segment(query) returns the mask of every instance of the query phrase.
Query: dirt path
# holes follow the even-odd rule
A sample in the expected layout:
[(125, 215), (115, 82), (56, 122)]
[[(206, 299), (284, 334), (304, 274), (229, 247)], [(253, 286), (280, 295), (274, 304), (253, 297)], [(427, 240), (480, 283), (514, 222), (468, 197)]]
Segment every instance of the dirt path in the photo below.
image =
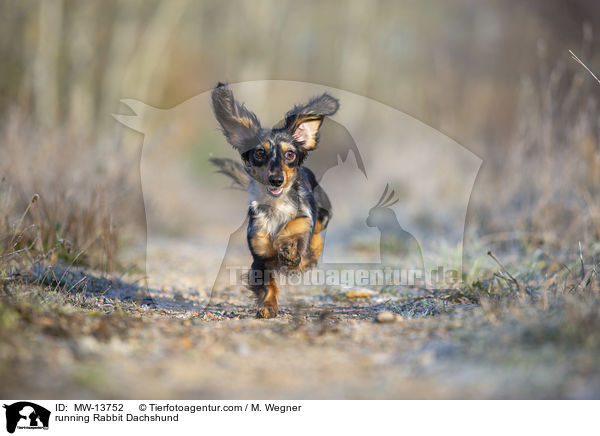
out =
[[(283, 300), (279, 318), (271, 320), (256, 320), (251, 300), (237, 289), (222, 290), (218, 299), (210, 299), (209, 292), (178, 285), (145, 288), (126, 281), (95, 277), (87, 272), (57, 269), (45, 276), (36, 301), (43, 300), (43, 308), (23, 297), (14, 305), (14, 325), (5, 325), (0, 360), (4, 397), (177, 398), (516, 398), (597, 397), (600, 385), (597, 356), (577, 352), (566, 354), (559, 345), (527, 342), (527, 324), (493, 323), (477, 303), (454, 291), (429, 292), (416, 289), (400, 288), (354, 292), (337, 289), (322, 289), (309, 294), (298, 293)], [(17, 339), (10, 331), (21, 331), (26, 318), (28, 332)], [(375, 321), (383, 311), (394, 313), (382, 322)], [(55, 291), (57, 279), (63, 279), (62, 291)]]

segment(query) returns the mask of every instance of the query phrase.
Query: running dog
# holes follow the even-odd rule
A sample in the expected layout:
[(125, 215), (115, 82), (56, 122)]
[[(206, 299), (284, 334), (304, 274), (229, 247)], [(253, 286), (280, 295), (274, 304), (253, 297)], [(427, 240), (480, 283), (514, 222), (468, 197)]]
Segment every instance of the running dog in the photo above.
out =
[(273, 128), (263, 128), (256, 115), (235, 99), (231, 90), (227, 85), (219, 83), (212, 93), (212, 103), (215, 116), (227, 141), (240, 153), (242, 163), (229, 159), (210, 159), (217, 168), (250, 194), (248, 216), (247, 241), (253, 260), (248, 277), (248, 285), (256, 297), (258, 318), (272, 318), (278, 315), (278, 290), (273, 273), (280, 271), (303, 271), (315, 265), (322, 252), (323, 243), (321, 232), (325, 230), (332, 216), (331, 204), (325, 192), (319, 185), (312, 171), (303, 165), (308, 153), (317, 147), (319, 140), (319, 130), (325, 117), (335, 114), (340, 106), (338, 100), (326, 93), (312, 99), (306, 104), (293, 107), (286, 115), (283, 123)]

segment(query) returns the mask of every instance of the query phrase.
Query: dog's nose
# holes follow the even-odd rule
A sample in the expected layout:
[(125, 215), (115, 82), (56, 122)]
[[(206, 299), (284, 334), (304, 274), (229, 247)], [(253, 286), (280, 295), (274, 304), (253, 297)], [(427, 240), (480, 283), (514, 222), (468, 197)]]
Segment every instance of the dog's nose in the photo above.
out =
[(269, 176), (268, 180), (271, 185), (278, 187), (282, 185), (284, 180), (283, 175), (271, 175), (273, 176)]

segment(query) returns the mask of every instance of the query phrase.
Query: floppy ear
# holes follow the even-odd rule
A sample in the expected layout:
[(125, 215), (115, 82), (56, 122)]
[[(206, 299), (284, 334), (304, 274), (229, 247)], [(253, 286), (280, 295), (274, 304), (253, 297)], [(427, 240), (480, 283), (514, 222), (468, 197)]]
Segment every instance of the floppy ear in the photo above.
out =
[(219, 83), (212, 92), (212, 101), (214, 113), (228, 142), (241, 153), (245, 152), (256, 145), (258, 141), (257, 136), (261, 130), (261, 126), (257, 116), (235, 100), (231, 89), (225, 84)]
[(300, 147), (306, 151), (314, 150), (318, 146), (319, 130), (325, 116), (329, 116), (335, 114), (339, 108), (339, 104), (338, 100), (326, 93), (320, 96), (312, 99), (305, 105), (301, 106), (296, 106), (286, 114), (286, 120), (285, 127), (292, 135), (295, 141)]

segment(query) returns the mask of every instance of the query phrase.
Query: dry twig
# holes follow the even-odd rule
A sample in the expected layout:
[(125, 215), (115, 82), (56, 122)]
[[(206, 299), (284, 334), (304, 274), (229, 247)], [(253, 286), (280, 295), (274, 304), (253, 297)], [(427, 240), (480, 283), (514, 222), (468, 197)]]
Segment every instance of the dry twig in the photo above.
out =
[[(516, 286), (518, 291), (521, 291), (521, 287), (519, 283), (513, 275), (508, 271), (504, 265), (496, 256), (490, 249), (487, 254), (500, 266), (502, 275), (503, 277), (505, 273)], [(503, 278), (506, 280), (505, 276)]]
[(588, 73), (600, 84), (600, 80), (574, 53), (570, 50), (569, 49), (569, 54), (570, 52), (572, 58), (584, 68), (585, 68)]

